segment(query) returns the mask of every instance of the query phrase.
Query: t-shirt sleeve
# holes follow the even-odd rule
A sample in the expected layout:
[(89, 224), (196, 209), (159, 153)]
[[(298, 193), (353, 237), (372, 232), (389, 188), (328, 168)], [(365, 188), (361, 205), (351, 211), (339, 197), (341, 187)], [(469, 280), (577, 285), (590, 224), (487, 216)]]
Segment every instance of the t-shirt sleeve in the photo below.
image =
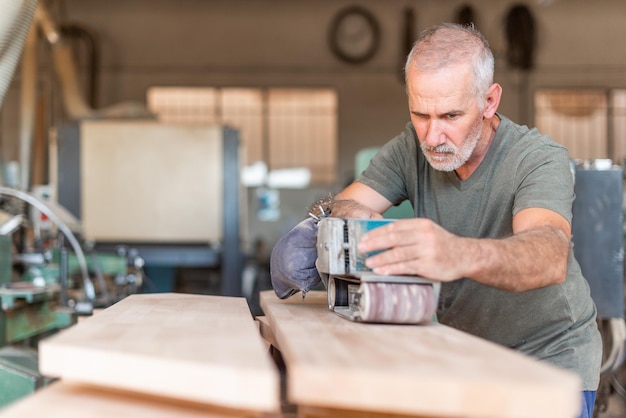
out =
[(545, 208), (556, 212), (560, 214), (571, 223), (572, 217), (572, 205), (574, 198), (573, 176), (571, 170), (567, 149), (547, 139), (544, 144), (528, 152), (521, 161), (516, 174), (518, 187), (513, 208), (513, 216), (523, 209), (532, 208)]
[(394, 204), (396, 204), (408, 198), (406, 177), (410, 163), (409, 158), (415, 158), (415, 139), (411, 133), (411, 129), (408, 127), (403, 133), (397, 136), (383, 146), (372, 159), (370, 163), (363, 173), (356, 178), (356, 181), (372, 188)]

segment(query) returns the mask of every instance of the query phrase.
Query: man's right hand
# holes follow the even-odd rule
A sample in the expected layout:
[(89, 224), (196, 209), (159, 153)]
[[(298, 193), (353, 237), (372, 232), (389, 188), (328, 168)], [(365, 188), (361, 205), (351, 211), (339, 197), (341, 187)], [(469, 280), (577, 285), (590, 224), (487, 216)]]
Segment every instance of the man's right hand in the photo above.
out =
[(282, 299), (286, 298), (300, 291), (305, 293), (315, 286), (320, 283), (321, 279), (315, 266), (317, 255), (317, 235), (318, 227), (313, 218), (307, 218), (292, 229), (276, 243), (272, 251), (270, 261), (270, 271), (272, 286), (277, 296)]

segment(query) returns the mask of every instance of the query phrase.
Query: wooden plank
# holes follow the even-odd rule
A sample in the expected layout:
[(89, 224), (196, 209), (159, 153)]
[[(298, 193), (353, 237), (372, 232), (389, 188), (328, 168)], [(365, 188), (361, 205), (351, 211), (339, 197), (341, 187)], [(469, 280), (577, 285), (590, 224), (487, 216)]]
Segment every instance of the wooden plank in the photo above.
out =
[(264, 316), (257, 316), (255, 319), (259, 327), (259, 331), (261, 336), (268, 344), (277, 348), (277, 344), (274, 336), (268, 319)]
[(169, 293), (132, 295), (83, 322), (41, 342), (39, 346), (39, 361), (41, 374), (80, 382), (229, 407), (275, 412), (280, 406), (279, 374), (263, 344), (244, 298)]
[(309, 292), (304, 301), (299, 297), (279, 301), (271, 290), (261, 293), (261, 306), (269, 321), (287, 368), (287, 397), (290, 402), (303, 406), (370, 411), (382, 413), (445, 417), (524, 417), (569, 418), (577, 416), (580, 409), (581, 381), (573, 373), (542, 363), (516, 352), (440, 324), (409, 326), (354, 323), (341, 318), (328, 310), (326, 292)]
[[(416, 415), (403, 415), (369, 411), (328, 408), (309, 406), (301, 406), (297, 408), (297, 418), (416, 418)], [(438, 418), (434, 416), (429, 417), (420, 415), (418, 418)]]
[(145, 418), (231, 418), (235, 417), (252, 418), (265, 418), (276, 417), (278, 414), (265, 414), (242, 410), (221, 408), (213, 406), (168, 399), (141, 394), (117, 391), (88, 385), (68, 383), (63, 381), (59, 381), (49, 386), (44, 388), (12, 404), (0, 411), (0, 418), (32, 418), (36, 417), (59, 418), (101, 418), (122, 417)]

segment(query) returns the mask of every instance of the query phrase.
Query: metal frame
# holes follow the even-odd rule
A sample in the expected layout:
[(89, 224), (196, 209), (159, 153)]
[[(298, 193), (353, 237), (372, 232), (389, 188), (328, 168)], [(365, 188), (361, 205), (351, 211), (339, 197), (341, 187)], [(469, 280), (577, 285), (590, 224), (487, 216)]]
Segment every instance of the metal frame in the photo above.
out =
[[(223, 132), (223, 230), (221, 243), (192, 244), (126, 242), (113, 243), (97, 242), (93, 248), (97, 251), (114, 251), (123, 246), (136, 249), (144, 260), (147, 266), (202, 267), (219, 267), (221, 271), (221, 294), (228, 296), (242, 296), (241, 276), (243, 259), (241, 248), (239, 217), (240, 212), (239, 173), (239, 134), (235, 129), (224, 127)], [(57, 173), (57, 201), (80, 220), (80, 191), (81, 187), (80, 164), (80, 127), (78, 123), (72, 122), (60, 126), (57, 130)]]

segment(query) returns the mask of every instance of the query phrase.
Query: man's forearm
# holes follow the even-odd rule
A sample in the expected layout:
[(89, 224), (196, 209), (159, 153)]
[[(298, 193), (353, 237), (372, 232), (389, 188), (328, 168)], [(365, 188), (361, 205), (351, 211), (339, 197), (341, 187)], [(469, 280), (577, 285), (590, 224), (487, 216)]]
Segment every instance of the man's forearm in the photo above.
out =
[(331, 216), (341, 218), (381, 218), (382, 216), (366, 206), (361, 204), (354, 200), (348, 199), (344, 200), (334, 200), (331, 204)]
[(561, 283), (565, 280), (567, 273), (567, 264), (569, 248), (569, 240), (561, 229), (551, 226), (546, 226), (521, 232), (511, 237), (503, 239), (467, 239), (466, 245), (473, 247), (474, 251), (467, 252), (469, 257), (466, 261), (473, 271), (469, 271), (468, 277), (487, 285), (502, 289), (513, 291), (524, 291)]

